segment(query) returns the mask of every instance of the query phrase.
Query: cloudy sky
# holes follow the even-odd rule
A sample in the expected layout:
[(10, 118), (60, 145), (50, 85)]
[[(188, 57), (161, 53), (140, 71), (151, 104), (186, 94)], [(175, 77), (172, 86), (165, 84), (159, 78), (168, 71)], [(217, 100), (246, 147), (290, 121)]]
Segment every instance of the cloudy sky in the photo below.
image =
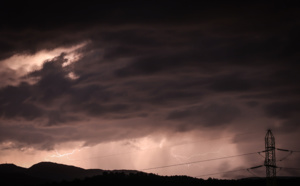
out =
[[(116, 169), (143, 169), (262, 151), (265, 147), (264, 139), (267, 129), (272, 129), (277, 147), (296, 151), (300, 149), (300, 86), (299, 59), (300, 27), (299, 7), (290, 1), (281, 1), (269, 3), (237, 3), (212, 1), (199, 3), (172, 1), (132, 1), (110, 2), (91, 4), (86, 3), (72, 4), (38, 4), (36, 8), (31, 4), (0, 6), (0, 39), (0, 163), (13, 163), (20, 166), (28, 167), (41, 161), (49, 161), (79, 166), (85, 168)], [(263, 164), (264, 158), (257, 153), (245, 156), (165, 168), (146, 170), (163, 175), (180, 174), (208, 178), (200, 175), (243, 169)], [(283, 161), (278, 161), (279, 166), (300, 168), (300, 153), (295, 152)], [(233, 178), (254, 176), (245, 171), (239, 171), (230, 173), (211, 175), (220, 178)], [(283, 169), (277, 174), (283, 176), (300, 175), (299, 170)], [(251, 171), (255, 175), (265, 176), (265, 169), (261, 168)], [(288, 154), (277, 151), (277, 161)]]

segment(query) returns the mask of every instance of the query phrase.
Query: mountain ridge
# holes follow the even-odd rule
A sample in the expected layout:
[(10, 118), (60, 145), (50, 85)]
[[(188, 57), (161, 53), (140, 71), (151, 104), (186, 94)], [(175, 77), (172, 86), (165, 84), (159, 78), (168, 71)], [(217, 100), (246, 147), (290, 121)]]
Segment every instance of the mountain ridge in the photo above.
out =
[(18, 185), (22, 184), (29, 185), (34, 185), (46, 183), (65, 181), (71, 181), (75, 179), (82, 179), (94, 176), (101, 175), (105, 172), (115, 172), (132, 173), (136, 173), (139, 171), (131, 170), (111, 170), (113, 171), (98, 169), (85, 169), (71, 165), (68, 165), (51, 162), (40, 162), (35, 164), (28, 168), (21, 167), (14, 164), (0, 164), (0, 173), (3, 177), (2, 181), (8, 185)]
[(14, 164), (9, 164), (5, 163), (7, 164), (0, 164), (0, 172), (6, 171), (7, 172), (22, 172), (26, 171), (26, 168), (21, 167)]
[[(91, 169), (85, 169), (71, 165), (67, 165), (50, 162), (41, 162), (36, 164), (35, 164), (28, 168), (20, 167), (13, 164), (0, 164), (0, 168), (1, 184), (7, 186), (30, 186), (45, 185), (49, 186), (78, 185), (115, 185), (126, 184), (134, 186), (135, 185), (159, 185), (163, 183), (166, 186), (170, 185), (174, 186), (179, 185), (199, 185), (208, 186), (223, 185), (238, 186), (242, 185), (247, 186), (253, 185), (260, 186), (266, 186), (266, 178), (260, 178), (252, 177), (233, 180), (223, 180), (211, 178), (206, 180), (199, 178), (195, 178), (187, 176), (160, 176), (155, 174), (147, 173), (135, 170), (113, 170)], [(277, 182), (278, 180), (279, 185), (300, 185), (300, 177), (278, 177)]]

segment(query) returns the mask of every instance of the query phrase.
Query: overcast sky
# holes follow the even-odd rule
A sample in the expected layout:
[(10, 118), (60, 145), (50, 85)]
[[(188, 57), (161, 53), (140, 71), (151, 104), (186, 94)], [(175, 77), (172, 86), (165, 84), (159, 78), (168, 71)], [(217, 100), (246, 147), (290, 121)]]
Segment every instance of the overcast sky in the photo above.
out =
[[(73, 4), (45, 4), (41, 2), (37, 8), (32, 4), (0, 6), (1, 23), (0, 28), (0, 163), (7, 162), (26, 167), (41, 161), (51, 161), (88, 168), (113, 169), (142, 169), (261, 151), (264, 150), (264, 139), (267, 129), (272, 129), (278, 148), (300, 150), (300, 96), (299, 50), (300, 36), (299, 7), (290, 1), (281, 1), (263, 4), (242, 2), (238, 3), (210, 1), (196, 4), (188, 1), (123, 1), (92, 4), (85, 3)], [(195, 176), (247, 168), (263, 164), (264, 159), (259, 154), (168, 168), (148, 170), (162, 175), (179, 174)], [(285, 160), (277, 163), (283, 167), (300, 167), (300, 153), (294, 153)], [(226, 178), (252, 177), (246, 170), (225, 174), (216, 174), (211, 177)], [(300, 176), (300, 171), (283, 169), (277, 174), (284, 176)], [(265, 176), (265, 168), (253, 170), (254, 174)], [(278, 152), (277, 161), (288, 154)]]

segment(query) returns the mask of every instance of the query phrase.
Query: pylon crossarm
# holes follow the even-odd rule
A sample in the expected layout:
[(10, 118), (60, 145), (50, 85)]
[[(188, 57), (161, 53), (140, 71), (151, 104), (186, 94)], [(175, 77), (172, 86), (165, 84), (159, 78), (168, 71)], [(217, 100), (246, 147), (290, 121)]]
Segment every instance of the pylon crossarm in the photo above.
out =
[(259, 168), (265, 166), (263, 165), (258, 165), (260, 166), (255, 166), (248, 169), (254, 169)]
[(280, 151), (292, 152), (293, 151), (285, 149), (275, 148)]
[(268, 147), (268, 149), (261, 152), (267, 152), (271, 151), (275, 149), (274, 147)]
[(263, 165), (266, 167), (279, 168), (281, 167), (278, 167), (275, 165), (276, 166), (272, 165)]

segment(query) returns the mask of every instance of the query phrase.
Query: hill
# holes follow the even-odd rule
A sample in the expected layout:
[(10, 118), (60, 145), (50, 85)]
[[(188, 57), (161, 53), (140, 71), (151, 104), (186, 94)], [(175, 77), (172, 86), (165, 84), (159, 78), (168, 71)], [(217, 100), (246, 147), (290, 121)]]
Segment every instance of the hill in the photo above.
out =
[[(106, 171), (99, 169), (83, 169), (78, 167), (48, 162), (42, 162), (31, 166), (33, 167), (27, 168), (19, 167), (13, 164), (0, 164), (0, 184), (7, 186), (61, 186), (94, 185), (128, 185), (133, 186), (137, 185), (150, 186), (156, 185), (173, 186), (180, 185), (199, 186), (241, 186), (239, 185), (248, 186), (265, 186), (267, 181), (263, 178), (247, 178), (235, 180), (228, 180), (210, 179), (206, 180), (184, 176), (162, 176), (141, 172), (134, 170), (120, 170)], [(300, 185), (300, 178), (296, 177), (277, 177), (277, 186)]]
[[(103, 174), (104, 170), (98, 169), (83, 169), (78, 167), (67, 165), (60, 164), (49, 162), (42, 162), (36, 164), (29, 168), (25, 168), (17, 166), (13, 164), (0, 164), (1, 185), (11, 186), (20, 185), (35, 185), (48, 183), (66, 181), (70, 181), (76, 179), (83, 179), (87, 177), (90, 177)], [(114, 171), (128, 173), (128, 171), (124, 170), (116, 170)], [(138, 172), (136, 171), (130, 171), (133, 172)]]
[(57, 181), (68, 180), (80, 179), (91, 176), (99, 175), (103, 173), (103, 170), (97, 169), (88, 170), (73, 166), (66, 165), (48, 162), (42, 162), (37, 164), (36, 164), (29, 168), (28, 171), (30, 175), (33, 175), (40, 178)]
[(17, 166), (13, 164), (0, 164), (0, 173), (6, 172), (9, 173), (23, 173), (28, 169), (21, 167)]
[[(135, 174), (127, 174), (115, 172), (106, 172), (101, 175), (88, 178), (81, 180), (74, 180), (70, 182), (65, 182), (55, 183), (44, 185), (47, 186), (82, 186), (80, 185), (95, 186), (101, 185), (106, 186), (106, 185), (115, 186), (123, 185), (138, 186), (142, 186), (140, 185), (147, 186), (160, 185), (167, 186), (182, 186), (186, 185), (191, 186), (254, 186), (252, 185), (259, 186), (266, 186), (266, 179), (262, 178), (263, 179), (246, 179), (230, 180), (208, 179), (207, 180), (194, 178), (186, 176), (160, 176), (153, 174), (149, 174), (140, 172)], [(286, 179), (278, 178), (277, 181), (277, 186), (292, 186), (300, 184), (300, 178), (290, 178)]]

